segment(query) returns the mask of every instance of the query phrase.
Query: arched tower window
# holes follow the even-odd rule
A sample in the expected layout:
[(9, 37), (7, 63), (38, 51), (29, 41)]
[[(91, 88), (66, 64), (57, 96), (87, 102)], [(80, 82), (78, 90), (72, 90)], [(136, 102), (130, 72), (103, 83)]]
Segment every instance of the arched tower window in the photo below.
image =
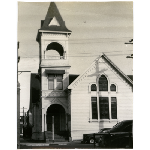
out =
[(116, 91), (116, 85), (115, 84), (111, 84), (110, 89), (110, 91)]
[(96, 84), (92, 84), (91, 87), (91, 91), (97, 91), (97, 89)]
[(57, 56), (57, 52), (59, 54), (59, 58), (62, 59), (64, 58), (64, 53), (65, 53), (63, 48), (62, 45), (56, 42), (53, 42), (51, 43), (47, 46), (46, 51), (50, 51), (48, 50), (52, 51), (56, 51), (56, 54), (54, 54), (54, 52), (50, 54), (53, 56), (49, 56), (47, 57), (52, 58), (56, 56)]
[(101, 77), (99, 79), (99, 91), (108, 91), (108, 81), (106, 77), (104, 76), (106, 75), (101, 75)]

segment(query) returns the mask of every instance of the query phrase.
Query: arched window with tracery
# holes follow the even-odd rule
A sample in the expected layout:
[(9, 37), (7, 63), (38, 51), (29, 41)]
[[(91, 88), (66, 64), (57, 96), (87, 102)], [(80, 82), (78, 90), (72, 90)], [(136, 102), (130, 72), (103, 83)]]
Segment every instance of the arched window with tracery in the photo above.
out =
[(104, 76), (106, 75), (101, 75), (101, 77), (99, 79), (99, 91), (108, 91), (108, 81), (106, 77)]
[(92, 84), (91, 87), (91, 91), (97, 91), (97, 89), (96, 84)]

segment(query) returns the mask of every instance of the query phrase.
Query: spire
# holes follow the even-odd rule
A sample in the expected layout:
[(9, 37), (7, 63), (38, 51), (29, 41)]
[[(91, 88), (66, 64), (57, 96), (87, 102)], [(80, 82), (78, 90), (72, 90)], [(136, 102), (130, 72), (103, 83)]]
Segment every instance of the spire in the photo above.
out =
[(54, 2), (51, 2), (49, 8), (47, 12), (47, 14), (44, 21), (41, 22), (41, 29), (39, 30), (54, 31), (58, 31), (67, 32), (71, 32), (70, 29), (69, 31), (65, 25), (65, 23), (62, 18), (56, 5)]

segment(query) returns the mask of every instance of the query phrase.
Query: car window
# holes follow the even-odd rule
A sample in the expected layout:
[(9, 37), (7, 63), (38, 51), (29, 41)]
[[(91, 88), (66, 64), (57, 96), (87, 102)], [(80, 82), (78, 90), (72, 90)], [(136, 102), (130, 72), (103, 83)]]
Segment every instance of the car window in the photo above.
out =
[(110, 132), (115, 132), (119, 130), (123, 125), (123, 124), (124, 123), (120, 122), (118, 123), (114, 126), (112, 126), (114, 127), (110, 129)]
[[(114, 127), (110, 129), (110, 132), (131, 132), (127, 130), (130, 130), (128, 128), (124, 130), (126, 131), (123, 131), (123, 129), (130, 125), (133, 126), (131, 124), (133, 123), (130, 122), (120, 122), (118, 123), (114, 126), (112, 126)], [(129, 126), (129, 128), (130, 128), (130, 127)], [(132, 127), (131, 126), (131, 128), (132, 128)], [(131, 131), (132, 131), (132, 130), (131, 129)]]
[(132, 132), (132, 124), (131, 124), (127, 126), (121, 131), (124, 132)]

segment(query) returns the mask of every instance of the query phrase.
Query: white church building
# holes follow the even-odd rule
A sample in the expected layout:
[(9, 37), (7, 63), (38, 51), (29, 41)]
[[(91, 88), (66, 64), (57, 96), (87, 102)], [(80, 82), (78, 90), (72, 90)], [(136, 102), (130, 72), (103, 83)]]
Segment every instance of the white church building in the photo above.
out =
[(102, 128), (112, 127), (114, 125), (118, 122), (124, 120), (129, 120), (133, 119), (133, 81), (126, 75), (104, 54), (102, 54), (96, 58), (94, 62), (79, 76), (74, 76), (69, 74), (70, 65), (69, 64), (69, 52), (68, 43), (72, 32), (68, 30), (54, 2), (51, 3), (44, 21), (41, 21), (41, 27), (38, 31), (37, 37), (37, 41), (39, 44), (39, 67), (38, 74), (31, 74), (30, 97), (29, 121), (32, 126), (32, 140), (44, 140), (48, 141), (52, 140), (52, 116), (54, 116), (54, 126), (55, 140), (60, 141), (67, 140), (67, 138), (74, 140), (79, 140), (83, 138), (83, 134), (98, 132)]

